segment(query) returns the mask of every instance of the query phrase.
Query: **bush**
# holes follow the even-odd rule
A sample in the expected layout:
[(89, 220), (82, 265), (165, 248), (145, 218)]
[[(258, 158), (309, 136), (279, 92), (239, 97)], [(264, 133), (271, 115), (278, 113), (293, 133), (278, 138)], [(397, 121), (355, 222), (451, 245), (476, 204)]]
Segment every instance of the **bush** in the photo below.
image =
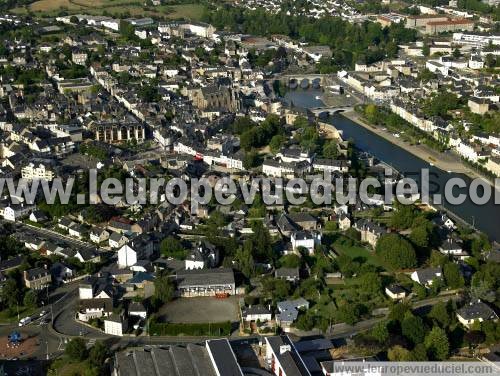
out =
[(190, 336), (227, 336), (231, 334), (231, 322), (227, 321), (228, 322), (212, 323), (194, 323), (190, 324), (182, 323), (150, 323), (150, 335), (171, 336), (185, 335)]

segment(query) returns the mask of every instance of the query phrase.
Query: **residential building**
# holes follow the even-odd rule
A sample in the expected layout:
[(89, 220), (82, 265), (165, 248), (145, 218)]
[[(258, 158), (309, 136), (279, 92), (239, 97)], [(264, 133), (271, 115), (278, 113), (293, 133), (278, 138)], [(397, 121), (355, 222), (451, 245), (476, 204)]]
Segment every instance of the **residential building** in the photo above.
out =
[(309, 254), (313, 254), (314, 250), (317, 245), (321, 244), (321, 234), (312, 232), (300, 231), (292, 233), (291, 238), (292, 250), (296, 251), (300, 248), (305, 248)]
[(407, 295), (408, 293), (406, 289), (405, 289), (401, 286), (397, 284), (391, 284), (385, 288), (385, 293), (393, 300), (399, 300), (404, 299)]
[(311, 374), (308, 370), (302, 358), (296, 349), (293, 343), (289, 337), (285, 335), (279, 336), (265, 337), (266, 347), (266, 363), (272, 373), (277, 376), (311, 376)]
[(261, 305), (255, 305), (251, 306), (242, 308), (241, 314), (243, 321), (248, 322), (264, 322), (272, 320), (272, 315), (271, 311), (267, 308)]
[(104, 321), (104, 332), (107, 334), (117, 336), (122, 336), (126, 333), (128, 325), (128, 321), (123, 314), (112, 314), (102, 320)]
[(411, 279), (416, 282), (426, 287), (431, 287), (435, 280), (442, 280), (442, 270), (439, 266), (435, 268), (431, 268), (421, 269), (414, 271), (411, 275)]
[(52, 280), (52, 275), (51, 277), (50, 271), (45, 268), (32, 268), (34, 269), (25, 270), (23, 274), (24, 283), (27, 288), (35, 290), (39, 290), (43, 289), (47, 287), (51, 284)]
[(35, 179), (48, 181), (52, 181), (55, 176), (54, 171), (48, 169), (44, 164), (40, 164), (36, 167), (34, 163), (30, 163), (21, 169), (21, 176), (22, 178), (30, 181)]
[(498, 316), (495, 311), (483, 302), (479, 301), (475, 302), (471, 302), (467, 305), (456, 311), (456, 315), (459, 322), (466, 327), (470, 329), (475, 323), (481, 323), (489, 320), (496, 321), (498, 320)]

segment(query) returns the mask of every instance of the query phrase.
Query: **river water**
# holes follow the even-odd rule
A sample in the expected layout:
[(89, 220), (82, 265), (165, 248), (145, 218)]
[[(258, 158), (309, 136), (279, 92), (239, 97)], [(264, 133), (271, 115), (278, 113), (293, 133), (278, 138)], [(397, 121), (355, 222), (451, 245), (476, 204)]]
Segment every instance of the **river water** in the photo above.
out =
[[(500, 206), (494, 204), (494, 193), (486, 205), (476, 205), (469, 199), (468, 188), (472, 181), (469, 177), (462, 174), (445, 172), (433, 166), (400, 147), (391, 143), (383, 138), (345, 117), (340, 114), (331, 117), (331, 122), (338, 129), (342, 131), (344, 139), (353, 141), (357, 148), (370, 153), (378, 159), (389, 164), (406, 176), (414, 178), (419, 183), (421, 170), (425, 168), (429, 169), (430, 192), (442, 195), (445, 209), (472, 225), (479, 230), (485, 233), (493, 240), (500, 240)], [(321, 106), (322, 102), (315, 97), (322, 94), (317, 90), (298, 90), (288, 92), (285, 98), (288, 101), (293, 101), (294, 105), (298, 107), (308, 108)], [(447, 181), (452, 178), (460, 178), (464, 180), (467, 188), (461, 189), (456, 187), (453, 191), (454, 195), (462, 193), (468, 194), (465, 202), (459, 205), (453, 205), (444, 200), (444, 189)], [(479, 189), (480, 196), (483, 189)]]

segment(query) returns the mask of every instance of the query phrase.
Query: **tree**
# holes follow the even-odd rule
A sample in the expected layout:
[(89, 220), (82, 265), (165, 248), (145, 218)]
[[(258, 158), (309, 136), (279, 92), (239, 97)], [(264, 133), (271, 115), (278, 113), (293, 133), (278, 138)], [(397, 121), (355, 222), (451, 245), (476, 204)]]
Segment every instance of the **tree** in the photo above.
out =
[(328, 158), (333, 159), (337, 158), (339, 153), (338, 146), (338, 144), (336, 140), (329, 140), (323, 145), (322, 152), (324, 158)]
[(273, 136), (270, 141), (269, 146), (272, 152), (276, 154), (281, 148), (285, 142), (285, 140), (286, 140), (284, 136), (280, 134)]
[(37, 306), (37, 294), (32, 290), (28, 290), (30, 291), (27, 291), (23, 299), (23, 305), (26, 307), (32, 308), (36, 308)]
[(422, 343), (418, 343), (411, 352), (411, 355), (410, 360), (413, 361), (426, 361), (428, 360), (426, 348), (424, 344)]
[(368, 120), (373, 123), (377, 123), (380, 115), (377, 106), (373, 104), (370, 104), (365, 107), (365, 116), (367, 119)]
[(341, 306), (340, 306), (336, 314), (336, 320), (339, 322), (343, 322), (349, 325), (354, 325), (360, 318), (362, 314), (363, 307), (359, 304), (349, 304), (347, 303)]
[(381, 321), (371, 330), (371, 334), (373, 338), (375, 338), (378, 342), (382, 344), (386, 342), (388, 340), (389, 336), (389, 332), (387, 326), (387, 322), (385, 321)]
[(160, 272), (156, 277), (154, 281), (155, 291), (153, 297), (157, 303), (164, 304), (171, 300), (174, 295), (174, 287), (170, 277), (167, 272)]
[(396, 201), (395, 204), (395, 210), (391, 216), (390, 225), (395, 228), (401, 230), (407, 229), (411, 227), (418, 216), (418, 212), (414, 205), (403, 205)]
[(464, 335), (464, 339), (469, 345), (469, 347), (473, 348), (482, 343), (486, 340), (486, 338), (485, 334), (481, 331), (475, 330), (471, 330)]
[(70, 17), (70, 22), (73, 24), (78, 24), (79, 22), (78, 18), (77, 17), (73, 15), (73, 16)]
[(186, 258), (187, 252), (183, 246), (180, 240), (172, 236), (169, 236), (161, 241), (160, 246), (160, 251), (163, 256), (167, 258), (171, 257), (173, 258), (182, 260)]
[(93, 367), (102, 368), (106, 359), (109, 355), (109, 351), (107, 346), (105, 345), (103, 341), (96, 341), (95, 345), (90, 349), (89, 356), (89, 361), (90, 363)]
[(397, 346), (394, 346), (388, 350), (387, 356), (390, 361), (408, 361), (411, 359), (411, 355), (410, 351), (403, 347), (399, 345), (395, 345)]
[(21, 293), (18, 285), (15, 279), (11, 278), (8, 278), (3, 287), (1, 291), (2, 301), (8, 307), (12, 310), (19, 304), (20, 296)]
[(443, 302), (439, 302), (433, 306), (429, 314), (428, 313), (428, 317), (432, 319), (436, 322), (443, 327), (447, 327), (450, 323), (450, 316), (445, 303)]
[[(236, 253), (235, 257), (235, 261), (237, 262), (239, 269), (247, 278), (253, 277), (255, 270), (255, 263), (252, 254), (252, 250), (251, 243), (245, 242), (242, 247), (240, 247)], [(246, 245), (249, 244), (250, 246)]]
[(417, 247), (420, 248), (427, 248), (429, 244), (430, 235), (428, 230), (426, 226), (420, 226), (413, 228), (411, 233), (409, 236), (410, 241)]
[(402, 334), (408, 339), (415, 345), (423, 342), (425, 338), (425, 328), (422, 318), (414, 316), (411, 312), (407, 312), (401, 324)]
[(415, 251), (411, 243), (399, 235), (394, 233), (389, 233), (381, 236), (377, 242), (376, 247), (376, 252), (386, 260), (390, 266), (396, 269), (401, 269), (414, 267), (417, 263)]
[(252, 149), (244, 154), (243, 163), (244, 168), (248, 170), (249, 169), (256, 167), (260, 164), (261, 160), (261, 158), (258, 152), (254, 149)]
[(364, 274), (359, 277), (360, 285), (362, 291), (370, 295), (375, 295), (381, 292), (382, 286), (382, 282), (380, 276), (375, 272), (369, 272)]
[(281, 279), (276, 279), (271, 277), (267, 277), (262, 280), (262, 285), (263, 295), (270, 299), (278, 301), (288, 298), (290, 295), (291, 290), (291, 286), (289, 282), (285, 280)]
[(449, 342), (445, 331), (439, 327), (435, 326), (429, 333), (426, 337), (424, 343), (428, 353), (429, 357), (433, 360), (444, 360), (448, 358), (449, 352)]
[(393, 305), (390, 309), (389, 316), (389, 320), (393, 320), (395, 321), (402, 322), (406, 314), (406, 313), (410, 311), (410, 306), (406, 303), (398, 303)]
[(464, 279), (460, 271), (460, 269), (458, 265), (454, 263), (448, 263), (444, 265), (443, 271), (446, 283), (449, 287), (455, 289), (463, 287), (465, 283)]
[(87, 350), (85, 341), (81, 338), (72, 338), (67, 344), (65, 349), (65, 353), (71, 361), (78, 362), (85, 360), (87, 357)]

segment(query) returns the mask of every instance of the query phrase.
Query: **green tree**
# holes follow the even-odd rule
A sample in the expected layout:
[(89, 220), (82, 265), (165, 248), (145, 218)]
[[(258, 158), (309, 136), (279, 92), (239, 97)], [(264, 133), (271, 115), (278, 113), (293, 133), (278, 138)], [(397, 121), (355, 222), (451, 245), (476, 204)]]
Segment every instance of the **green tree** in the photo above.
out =
[(78, 362), (82, 361), (86, 359), (88, 354), (85, 341), (81, 338), (72, 338), (67, 344), (65, 350), (66, 355), (71, 361)]
[(411, 312), (407, 312), (401, 324), (402, 334), (411, 341), (415, 345), (423, 342), (425, 337), (425, 328), (423, 320), (419, 317), (414, 316)]
[(380, 276), (375, 272), (369, 272), (362, 274), (359, 278), (360, 286), (362, 291), (370, 295), (374, 295), (379, 294), (382, 289), (382, 282)]
[(408, 361), (411, 359), (411, 355), (410, 351), (403, 347), (399, 345), (395, 345), (397, 346), (394, 346), (388, 350), (387, 356), (390, 361)]
[(424, 344), (420, 343), (415, 346), (411, 352), (411, 355), (410, 360), (413, 361), (426, 361), (428, 360), (426, 348)]
[(154, 293), (153, 298), (157, 304), (164, 304), (173, 299), (175, 289), (173, 283), (170, 276), (165, 272), (160, 272), (156, 277), (154, 281), (155, 292)]
[(406, 313), (410, 311), (410, 306), (406, 303), (397, 303), (390, 307), (389, 318), (389, 320), (394, 321), (402, 322), (404, 318), (406, 315)]
[(29, 308), (36, 308), (37, 306), (37, 294), (32, 290), (28, 290), (24, 296), (23, 301), (23, 305)]
[(366, 118), (371, 122), (376, 124), (378, 122), (380, 115), (379, 111), (376, 105), (372, 104), (366, 105), (364, 113)]
[(329, 140), (323, 145), (322, 152), (324, 158), (328, 158), (333, 159), (337, 158), (339, 153), (338, 146), (338, 144), (336, 140)]
[(276, 154), (281, 148), (285, 142), (286, 140), (284, 136), (280, 134), (273, 136), (270, 141), (269, 146), (272, 152)]
[(98, 368), (102, 368), (106, 359), (110, 355), (108, 347), (105, 345), (103, 341), (96, 341), (96, 342), (89, 352), (89, 357), (88, 359), (90, 364), (94, 367)]
[(235, 256), (235, 261), (237, 262), (239, 270), (248, 278), (252, 277), (255, 272), (255, 263), (252, 254), (252, 250), (251, 243), (245, 242), (243, 246), (238, 249)]
[(382, 321), (378, 323), (377, 323), (375, 327), (371, 330), (371, 334), (379, 343), (384, 344), (389, 338), (389, 331), (387, 327), (387, 323), (386, 321)]
[(417, 263), (415, 251), (411, 243), (399, 235), (394, 233), (389, 233), (381, 236), (377, 242), (376, 247), (376, 252), (385, 259), (390, 266), (396, 269), (401, 269), (414, 267)]
[(440, 302), (436, 304), (432, 307), (432, 308), (428, 315), (428, 317), (432, 319), (440, 325), (445, 328), (450, 324), (450, 316), (445, 302)]
[(160, 251), (162, 255), (167, 258), (171, 257), (177, 259), (184, 260), (187, 255), (187, 251), (183, 246), (180, 240), (172, 236), (169, 236), (161, 241), (160, 246)]
[(251, 150), (246, 152), (243, 159), (243, 165), (246, 170), (259, 166), (261, 162), (261, 158), (259, 152), (254, 149)]
[(14, 278), (8, 278), (3, 287), (1, 291), (2, 301), (4, 303), (12, 310), (16, 307), (19, 303), (21, 292), (18, 284)]
[(449, 287), (455, 289), (463, 287), (465, 283), (464, 279), (460, 271), (460, 269), (458, 265), (454, 263), (448, 263), (444, 265), (443, 271), (446, 283)]
[(425, 339), (424, 343), (428, 353), (429, 357), (433, 360), (444, 360), (448, 358), (449, 354), (449, 342), (446, 333), (442, 328), (435, 326), (428, 334)]
[(428, 229), (426, 226), (420, 226), (413, 228), (411, 233), (409, 236), (410, 241), (417, 247), (420, 248), (426, 248), (429, 246), (430, 236)]

